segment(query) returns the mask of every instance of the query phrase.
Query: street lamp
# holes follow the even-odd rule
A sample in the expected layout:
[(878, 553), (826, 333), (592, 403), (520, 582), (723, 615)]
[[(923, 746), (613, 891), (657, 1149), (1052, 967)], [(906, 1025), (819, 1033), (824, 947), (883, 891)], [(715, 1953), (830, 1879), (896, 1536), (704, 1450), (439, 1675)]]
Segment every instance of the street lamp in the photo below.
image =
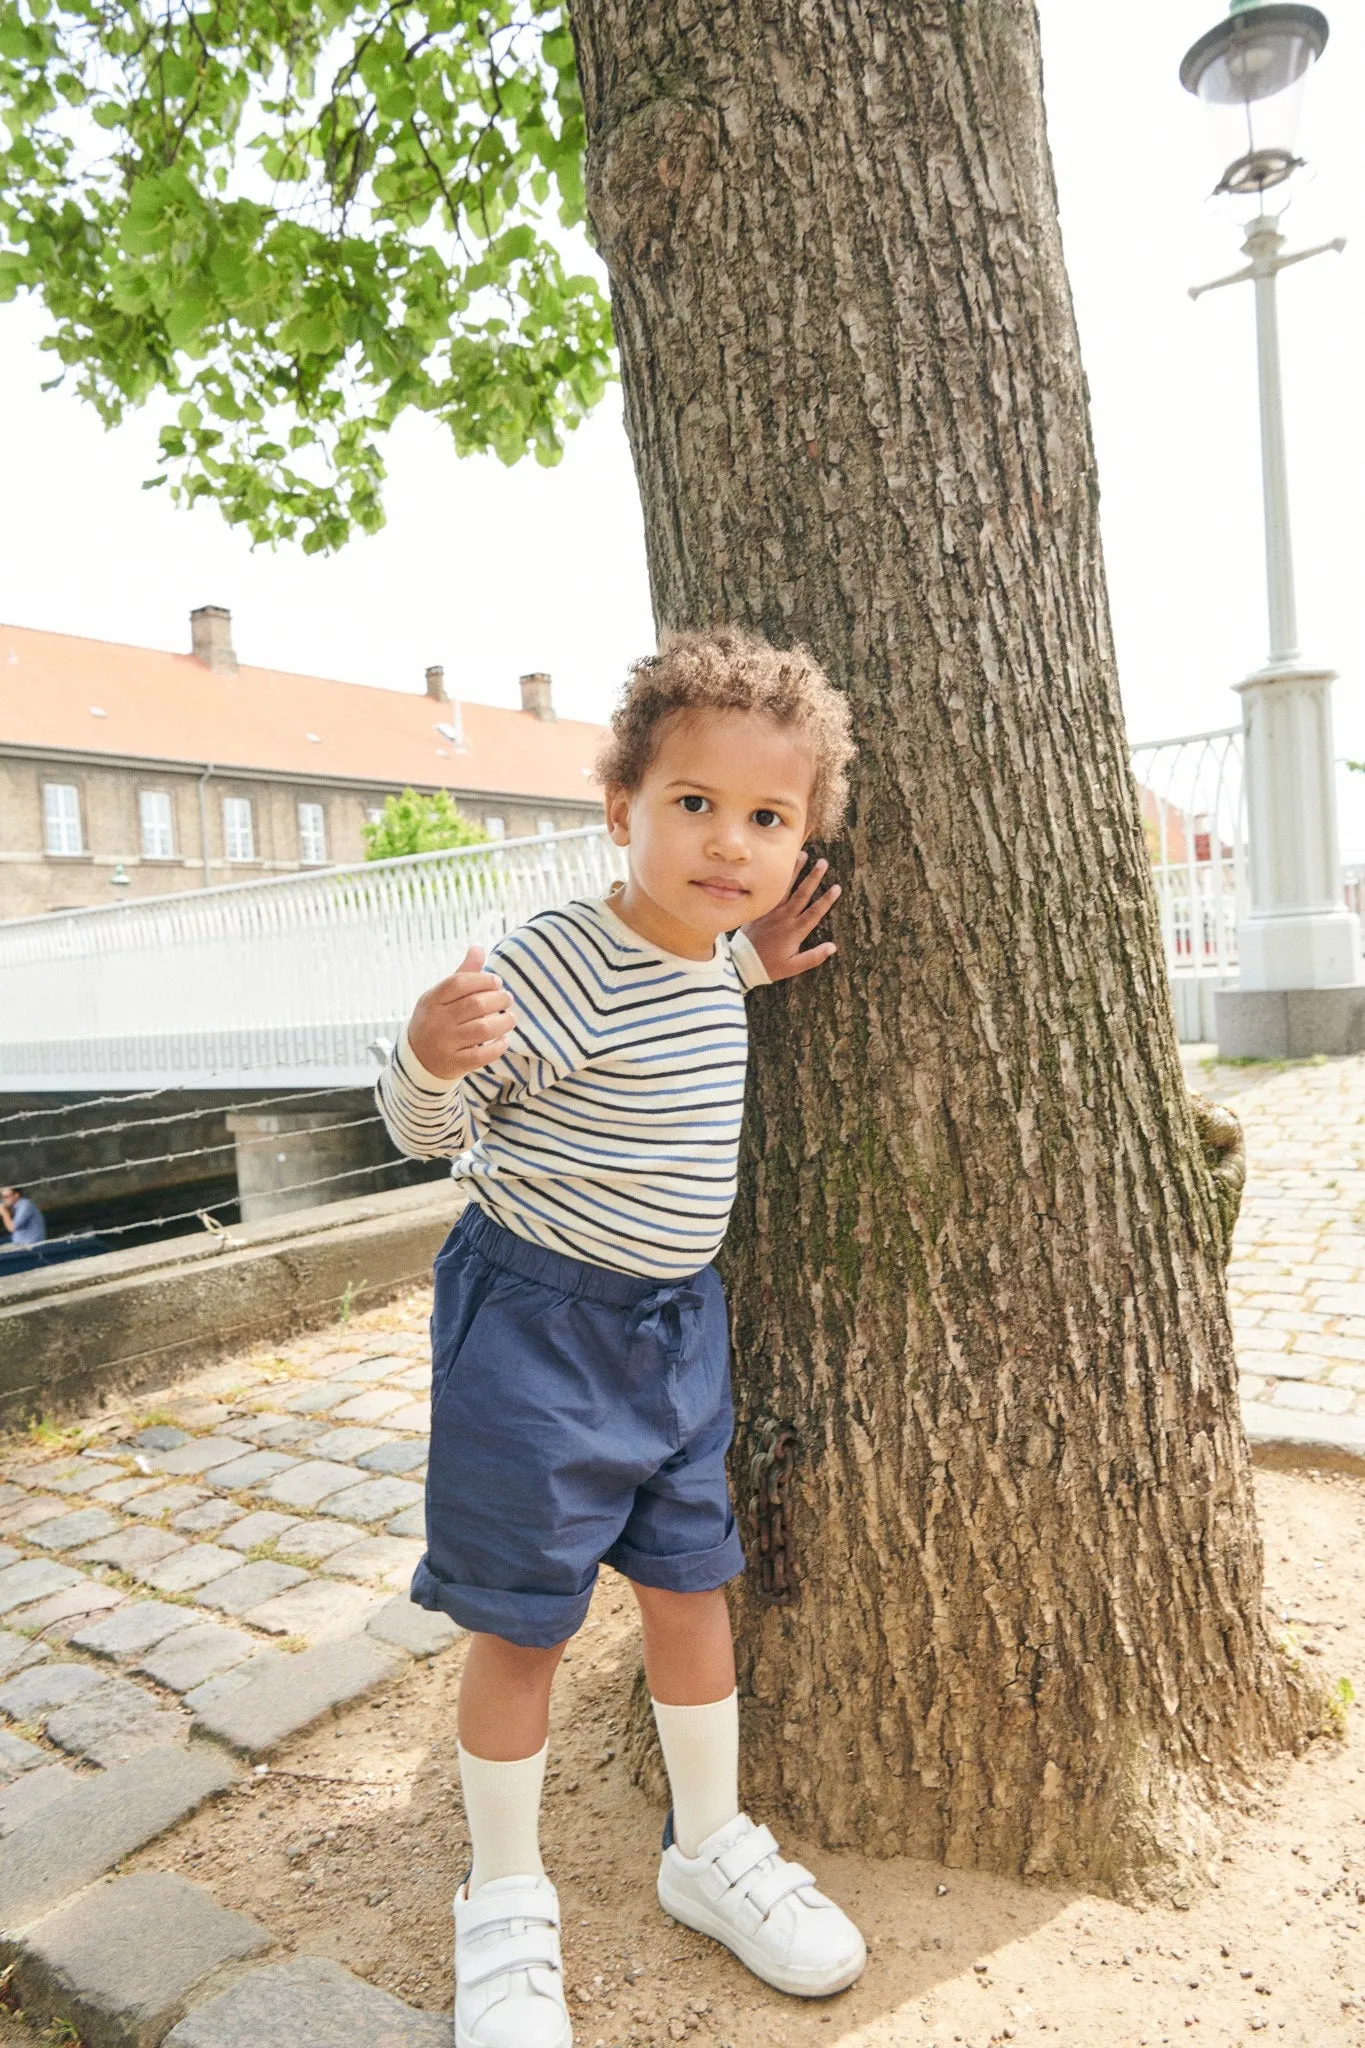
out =
[(1193, 43), (1180, 65), (1181, 82), (1215, 114), (1226, 154), (1216, 192), (1258, 198), (1260, 209), (1245, 229), (1245, 268), (1191, 290), (1191, 297), (1249, 279), (1255, 290), (1269, 648), (1267, 663), (1237, 687), (1242, 700), (1249, 855), (1249, 909), (1239, 925), (1240, 986), (1216, 994), (1219, 1048), (1226, 1056), (1282, 1056), (1354, 1049), (1352, 1018), (1365, 1012), (1365, 987), (1360, 986), (1359, 922), (1342, 901), (1336, 815), (1330, 691), (1335, 672), (1303, 663), (1298, 645), (1285, 449), (1276, 295), (1278, 272), (1321, 253), (1345, 247), (1341, 239), (1286, 254), (1278, 217), (1265, 211), (1265, 193), (1289, 179), (1301, 163), (1293, 148), (1298, 108), (1307, 74), (1327, 43), (1329, 23), (1317, 8), (1294, 0), (1232, 0), (1230, 15)]
[(1308, 71), (1324, 49), (1329, 33), (1326, 17), (1315, 7), (1302, 4), (1267, 4), (1267, 0), (1233, 0), (1229, 15), (1195, 42), (1181, 63), (1180, 82), (1209, 108), (1225, 151), (1243, 145), (1225, 167), (1216, 190), (1236, 194), (1261, 193), (1287, 179), (1303, 162), (1292, 152), (1299, 108)]

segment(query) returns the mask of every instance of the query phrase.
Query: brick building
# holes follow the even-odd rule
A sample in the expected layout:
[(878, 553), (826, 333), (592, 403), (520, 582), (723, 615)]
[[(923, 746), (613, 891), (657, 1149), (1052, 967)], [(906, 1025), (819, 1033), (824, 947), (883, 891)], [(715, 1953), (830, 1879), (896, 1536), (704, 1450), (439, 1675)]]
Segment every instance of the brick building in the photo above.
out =
[(602, 728), (556, 717), (547, 674), (521, 677), (521, 711), (450, 701), (440, 667), (427, 670), (425, 695), (417, 695), (237, 664), (228, 612), (209, 605), (191, 614), (191, 651), (180, 655), (0, 624), (0, 917), (11, 918), (363, 859), (362, 826), (393, 792), (448, 790), (464, 813), (495, 836), (516, 837), (585, 825), (601, 817), (600, 794), (591, 774)]

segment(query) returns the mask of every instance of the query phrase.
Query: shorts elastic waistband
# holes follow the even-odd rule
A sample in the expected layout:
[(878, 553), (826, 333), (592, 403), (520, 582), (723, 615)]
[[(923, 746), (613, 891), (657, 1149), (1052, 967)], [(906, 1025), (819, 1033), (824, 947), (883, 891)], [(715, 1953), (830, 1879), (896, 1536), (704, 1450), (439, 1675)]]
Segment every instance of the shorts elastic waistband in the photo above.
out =
[(654, 1278), (629, 1274), (582, 1261), (535, 1244), (502, 1227), (471, 1197), (457, 1228), (458, 1239), (495, 1265), (556, 1291), (631, 1310), (651, 1296), (670, 1294), (693, 1285), (699, 1274), (679, 1279)]

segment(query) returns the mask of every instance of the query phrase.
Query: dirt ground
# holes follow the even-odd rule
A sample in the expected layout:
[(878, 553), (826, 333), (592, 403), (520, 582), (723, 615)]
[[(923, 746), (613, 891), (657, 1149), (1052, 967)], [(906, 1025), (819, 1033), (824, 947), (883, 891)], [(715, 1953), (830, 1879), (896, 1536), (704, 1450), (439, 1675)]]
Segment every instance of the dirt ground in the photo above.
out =
[[(1250, 2048), (1254, 2039), (1306, 2048), (1365, 2041), (1365, 1712), (1349, 1709), (1346, 1737), (1287, 1765), (1227, 1841), (1216, 1885), (1191, 1895), (1187, 1909), (1133, 1907), (911, 1860), (880, 1862), (786, 1841), (865, 1928), (872, 1960), (860, 1985), (835, 2000), (805, 2006), (767, 1990), (709, 1942), (664, 1920), (652, 1895), (661, 1814), (630, 1782), (616, 1746), (636, 1657), (632, 1599), (622, 1581), (605, 1573), (588, 1624), (566, 1659), (556, 1696), (544, 1832), (547, 1863), (562, 1892), (568, 1976), (579, 2048), (659, 2048), (687, 2038), (702, 2048), (873, 2048), (873, 2044), (984, 2048), (1007, 2042), (1062, 2048), (1160, 2048), (1188, 2040), (1209, 2048)], [(469, 1862), (456, 1770), (457, 1651), (434, 1667), (416, 1667), (392, 1693), (300, 1738), (236, 1792), (136, 1858), (139, 1866), (177, 1869), (267, 1923), (286, 1949), (332, 1957), (423, 2008), (449, 2009), (450, 1893)], [(1331, 1681), (1348, 1676), (1365, 1699), (1365, 1482), (1344, 1476), (1265, 1472), (1258, 1477), (1274, 1612)]]
[(66, 2043), (69, 2048), (70, 2033), (64, 2035), (56, 2028), (37, 2029), (25, 2021), (22, 2017), (0, 2005), (0, 2048), (37, 2048), (37, 2044), (42, 2044), (42, 2048), (57, 2048), (57, 2044)]

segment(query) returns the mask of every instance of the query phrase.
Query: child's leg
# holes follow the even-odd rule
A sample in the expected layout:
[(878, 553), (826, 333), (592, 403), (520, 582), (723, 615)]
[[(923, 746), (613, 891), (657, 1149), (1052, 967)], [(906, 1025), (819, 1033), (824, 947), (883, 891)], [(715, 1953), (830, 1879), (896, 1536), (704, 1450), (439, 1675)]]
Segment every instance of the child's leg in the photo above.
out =
[(816, 1890), (810, 1871), (782, 1859), (775, 1838), (741, 1812), (738, 1799), (738, 1718), (732, 1638), (724, 1592), (668, 1593), (633, 1582), (642, 1616), (646, 1670), (674, 1803), (672, 1839), (664, 1849), (658, 1883), (659, 1902), (675, 1919), (722, 1942), (765, 1982), (797, 1996), (826, 1996), (853, 1983), (866, 1963), (863, 1938), (841, 1910)]
[(527, 1648), (490, 1634), (476, 1633), (471, 1638), (462, 1680), (459, 1702), (459, 1758), (465, 1807), (473, 1848), (473, 1865), (467, 1888), (470, 1898), (490, 1879), (543, 1874), (539, 1845), (539, 1815), (546, 1759), (549, 1699), (554, 1674), (565, 1647), (563, 1643), (548, 1649)]
[(733, 1647), (728, 1607), (723, 1590), (678, 1594), (633, 1583), (641, 1613), (645, 1669), (673, 1800), (674, 1836), (683, 1854), (692, 1858), (706, 1839), (738, 1815), (738, 1716)]

